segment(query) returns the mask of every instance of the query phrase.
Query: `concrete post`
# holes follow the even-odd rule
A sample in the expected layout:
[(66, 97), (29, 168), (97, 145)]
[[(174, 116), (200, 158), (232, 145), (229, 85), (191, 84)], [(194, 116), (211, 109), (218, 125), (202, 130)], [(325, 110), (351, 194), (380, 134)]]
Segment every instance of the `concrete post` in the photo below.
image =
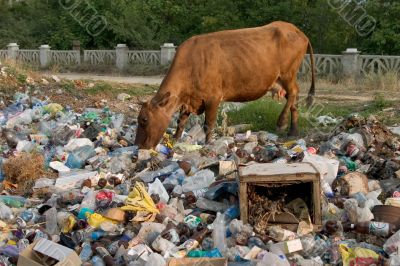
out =
[(164, 43), (161, 47), (161, 65), (166, 65), (170, 63), (173, 59), (175, 55), (176, 51), (176, 45), (175, 47), (173, 43)]
[(357, 48), (348, 48), (346, 51), (342, 52), (342, 64), (343, 72), (344, 76), (351, 79), (355, 79), (359, 76), (361, 72), (360, 71), (359, 57), (360, 51), (357, 50)]
[(8, 50), (7, 58), (12, 61), (16, 61), (18, 54), (19, 49), (19, 45), (16, 43), (11, 43), (7, 46)]
[(39, 47), (40, 51), (40, 67), (42, 68), (46, 68), (50, 65), (51, 61), (50, 54), (50, 49), (51, 49), (49, 45), (42, 45)]
[(116, 48), (116, 67), (120, 70), (122, 70), (126, 68), (128, 64), (128, 48), (126, 44), (118, 44)]

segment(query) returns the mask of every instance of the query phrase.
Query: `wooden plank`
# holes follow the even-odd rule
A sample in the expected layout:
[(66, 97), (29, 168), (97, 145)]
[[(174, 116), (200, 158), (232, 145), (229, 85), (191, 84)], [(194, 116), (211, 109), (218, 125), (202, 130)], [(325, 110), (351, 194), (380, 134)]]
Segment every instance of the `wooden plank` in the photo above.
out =
[(294, 181), (309, 182), (318, 180), (319, 176), (320, 175), (307, 173), (305, 174), (299, 173), (297, 174), (288, 175), (286, 174), (280, 174), (272, 176), (256, 176), (252, 175), (248, 176), (240, 176), (240, 182), (250, 183), (254, 183), (267, 182), (265, 183), (274, 182), (279, 182)]
[(280, 175), (284, 174), (289, 175), (300, 173), (304, 173), (317, 174), (317, 170), (309, 163), (294, 163), (290, 164), (286, 163), (285, 164), (263, 163), (265, 164), (259, 163), (255, 163), (257, 164), (252, 164), (244, 167), (240, 167), (239, 172), (240, 170), (240, 176), (271, 176)]
[(241, 219), (245, 225), (246, 224), (248, 223), (248, 203), (249, 205), (248, 199), (247, 188), (247, 184), (245, 183), (240, 183), (240, 187), (239, 194), (240, 202), (239, 200), (240, 207)]

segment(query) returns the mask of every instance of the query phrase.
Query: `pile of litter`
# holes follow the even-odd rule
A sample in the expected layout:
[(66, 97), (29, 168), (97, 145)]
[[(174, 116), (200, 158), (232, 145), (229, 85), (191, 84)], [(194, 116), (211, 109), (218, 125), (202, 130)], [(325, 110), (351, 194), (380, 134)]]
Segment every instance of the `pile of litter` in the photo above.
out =
[(0, 108), (0, 176), (2, 183), (0, 199), (0, 226), (1, 230), (0, 261), (2, 265), (204, 265), (377, 265), (385, 262), (389, 265), (400, 265), (400, 254), (397, 249), (400, 243), (400, 136), (394, 133), (398, 128), (388, 129), (373, 117), (365, 118), (353, 115), (338, 125), (327, 142), (311, 147), (302, 139), (282, 143), (276, 135), (266, 132), (252, 132), (242, 125), (227, 128), (228, 136), (221, 136), (208, 146), (204, 144), (205, 137), (201, 125), (194, 125), (177, 144), (167, 133), (155, 150), (139, 150), (133, 144), (137, 127), (126, 122), (124, 115), (112, 112), (107, 108), (98, 109), (88, 108), (80, 113), (61, 105), (41, 100), (24, 93), (16, 93), (13, 104)]

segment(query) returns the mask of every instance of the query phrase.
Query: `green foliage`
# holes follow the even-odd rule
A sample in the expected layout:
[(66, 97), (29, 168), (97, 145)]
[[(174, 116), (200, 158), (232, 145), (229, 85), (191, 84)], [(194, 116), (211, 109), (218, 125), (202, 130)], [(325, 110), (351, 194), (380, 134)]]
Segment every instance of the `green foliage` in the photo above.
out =
[[(358, 47), (365, 53), (378, 54), (400, 54), (400, 1), (377, 1), (373, 0), (357, 1), (362, 8), (377, 21), (376, 28), (370, 35), (363, 37), (358, 35), (354, 27), (348, 24), (342, 17), (329, 3), (338, 3), (338, 1), (314, 0), (159, 0), (115, 0), (111, 1), (101, 0), (71, 1), (26, 0), (15, 2), (10, 6), (8, 0), (0, 0), (0, 48), (4, 48), (9, 42), (18, 42), (22, 48), (34, 48), (47, 43), (55, 49), (70, 49), (74, 40), (80, 40), (83, 48), (88, 49), (114, 48), (117, 43), (127, 43), (131, 48), (148, 49), (159, 49), (160, 44), (167, 42), (179, 44), (193, 35), (222, 30), (265, 25), (273, 21), (282, 20), (294, 23), (308, 35), (317, 53), (339, 53), (348, 47)], [(107, 27), (98, 36), (93, 36), (85, 29), (90, 20), (75, 15), (80, 12), (85, 14), (85, 6), (99, 16), (103, 16), (107, 22)], [(80, 2), (80, 7), (73, 11), (63, 8), (60, 3), (68, 4)]]

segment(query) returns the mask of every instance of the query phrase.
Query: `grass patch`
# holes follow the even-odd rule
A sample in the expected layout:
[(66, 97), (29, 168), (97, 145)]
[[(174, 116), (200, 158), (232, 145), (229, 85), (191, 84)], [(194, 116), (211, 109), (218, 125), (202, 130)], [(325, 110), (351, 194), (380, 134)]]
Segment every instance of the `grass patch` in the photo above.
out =
[(119, 94), (124, 93), (128, 94), (131, 96), (141, 96), (150, 95), (157, 91), (158, 87), (159, 86), (147, 85), (128, 85), (114, 84), (106, 82), (97, 82), (92, 88), (88, 88), (84, 90), (88, 95), (92, 95), (103, 94), (115, 97)]
[[(246, 124), (252, 124), (252, 130), (257, 131), (264, 130), (276, 133), (276, 125), (280, 114), (285, 104), (284, 102), (278, 102), (270, 98), (265, 97), (255, 101), (251, 102), (247, 104), (242, 108), (237, 111), (228, 112), (228, 121), (229, 125)], [(302, 114), (304, 112), (300, 111), (299, 122), (300, 134), (302, 135), (307, 133), (310, 128), (314, 126), (310, 120)]]
[[(316, 118), (323, 115), (327, 115), (336, 118), (343, 118), (353, 113), (358, 113), (363, 116), (375, 115), (379, 120), (388, 125), (392, 125), (400, 122), (400, 117), (397, 115), (389, 115), (381, 110), (387, 108), (396, 107), (396, 101), (390, 101), (386, 99), (378, 93), (372, 102), (360, 103), (332, 101), (325, 103), (317, 103), (309, 110), (304, 107), (299, 108), (299, 132), (301, 136), (305, 136), (310, 133), (314, 132), (318, 127), (318, 131), (329, 132), (332, 127), (323, 127), (318, 124)], [(280, 114), (286, 102), (278, 102), (270, 98), (264, 97), (261, 99), (248, 103), (242, 108), (236, 111), (228, 112), (228, 121), (229, 125), (246, 124), (251, 124), (253, 131), (267, 130), (265, 131), (276, 133), (276, 125)], [(285, 131), (279, 135), (286, 135)]]

